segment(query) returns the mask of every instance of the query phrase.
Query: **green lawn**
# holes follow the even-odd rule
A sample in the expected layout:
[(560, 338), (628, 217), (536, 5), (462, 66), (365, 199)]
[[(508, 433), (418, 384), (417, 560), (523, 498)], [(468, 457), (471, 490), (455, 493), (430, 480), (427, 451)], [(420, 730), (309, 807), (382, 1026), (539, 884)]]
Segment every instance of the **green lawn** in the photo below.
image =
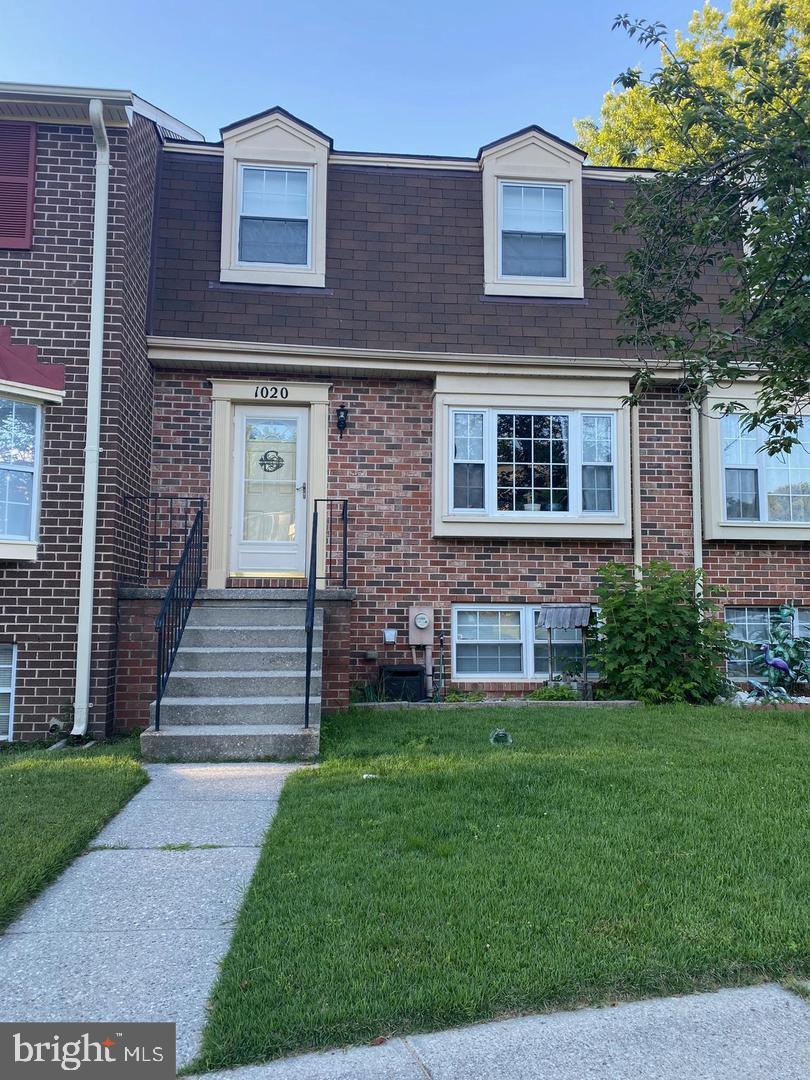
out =
[(84, 849), (101, 828), (146, 781), (147, 775), (140, 765), (137, 739), (130, 738), (86, 749), (67, 749), (58, 751), (28, 750), (11, 747), (0, 752), (0, 929), (8, 924), (26, 902), (32, 898)]
[[(810, 970), (810, 769), (810, 712), (762, 712), (690, 707), (589, 710), (544, 707), (509, 711), (395, 712), (358, 709), (328, 722), (323, 733), (323, 764), (288, 781), (217, 985), (198, 1067), (220, 1068), (319, 1047), (362, 1042), (381, 1035), (431, 1029), (511, 1013), (785, 977)], [(511, 747), (492, 746), (487, 736), (495, 725), (506, 725), (515, 740)]]

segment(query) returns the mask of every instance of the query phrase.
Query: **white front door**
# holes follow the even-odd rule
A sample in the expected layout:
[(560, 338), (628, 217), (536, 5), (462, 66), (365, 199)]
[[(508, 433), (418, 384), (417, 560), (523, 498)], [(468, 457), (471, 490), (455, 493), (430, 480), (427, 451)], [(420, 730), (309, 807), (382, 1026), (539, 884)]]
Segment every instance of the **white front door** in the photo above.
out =
[(257, 574), (302, 575), (305, 571), (306, 538), (308, 410), (304, 408), (266, 407), (245, 406), (235, 408), (232, 543), (232, 572), (244, 575)]

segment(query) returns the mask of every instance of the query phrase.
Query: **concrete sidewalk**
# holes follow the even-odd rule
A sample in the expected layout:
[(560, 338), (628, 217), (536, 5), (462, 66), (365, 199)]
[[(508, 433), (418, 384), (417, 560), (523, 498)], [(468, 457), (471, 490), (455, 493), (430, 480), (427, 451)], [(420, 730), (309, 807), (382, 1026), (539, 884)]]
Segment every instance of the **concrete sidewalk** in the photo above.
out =
[(602, 1009), (586, 1009), (493, 1022), (431, 1034), (394, 1039), (382, 1045), (289, 1058), (264, 1065), (206, 1074), (203, 1080), (806, 1080), (810, 1075), (810, 1004), (777, 986), (767, 986), (629, 1003)]
[[(253, 763), (148, 765), (151, 780), (101, 832), (88, 853), (78, 858), (0, 937), (0, 1021), (176, 1021), (178, 1068), (195, 1057), (206, 1016), (206, 1002), (231, 936), (236, 915), (258, 859), (262, 838), (273, 816), (284, 781), (299, 765)], [(188, 850), (168, 850), (165, 845), (192, 845)]]

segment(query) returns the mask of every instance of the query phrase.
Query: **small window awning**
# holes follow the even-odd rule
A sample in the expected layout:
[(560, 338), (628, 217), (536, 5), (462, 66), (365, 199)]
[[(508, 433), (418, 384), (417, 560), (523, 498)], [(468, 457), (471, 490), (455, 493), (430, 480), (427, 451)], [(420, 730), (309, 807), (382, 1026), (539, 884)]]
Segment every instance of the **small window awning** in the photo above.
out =
[(536, 619), (536, 627), (549, 630), (587, 628), (590, 621), (592, 609), (591, 605), (573, 604), (542, 604), (539, 609)]

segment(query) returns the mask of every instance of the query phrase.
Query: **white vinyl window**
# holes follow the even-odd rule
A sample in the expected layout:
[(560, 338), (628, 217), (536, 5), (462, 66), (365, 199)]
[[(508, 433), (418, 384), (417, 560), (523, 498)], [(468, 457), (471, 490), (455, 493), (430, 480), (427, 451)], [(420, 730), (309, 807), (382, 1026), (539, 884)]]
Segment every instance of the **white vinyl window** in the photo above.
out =
[(567, 187), (563, 184), (500, 181), (498, 187), (499, 219), (499, 276), (503, 278), (523, 278), (535, 280), (564, 280), (568, 278)]
[(616, 424), (614, 414), (570, 412), (516, 412), (497, 409), (452, 409), (450, 427), (450, 513), (479, 513), (488, 516), (520, 515), (586, 517), (591, 514), (611, 515), (616, 513)]
[(15, 646), (0, 644), (0, 740), (7, 740), (11, 738), (13, 730), (13, 714), (16, 656)]
[[(540, 613), (538, 607), (527, 605), (502, 607), (492, 606), (457, 605), (452, 612), (452, 663), (453, 677), (460, 680), (493, 679), (511, 679), (549, 681), (549, 652), (548, 631), (537, 626)], [(582, 670), (582, 631), (578, 629), (554, 629), (552, 633), (552, 678), (567, 675), (580, 675)], [(595, 678), (598, 673), (589, 662), (588, 678)]]
[(311, 184), (312, 170), (308, 168), (263, 167), (242, 165), (240, 169), (240, 183), (238, 229), (238, 261), (243, 264), (308, 268), (311, 262)]
[(731, 414), (723, 417), (721, 430), (724, 483), (725, 520), (731, 522), (796, 523), (810, 523), (810, 452), (801, 444), (794, 447), (790, 453), (770, 457), (761, 450), (765, 437), (759, 430), (747, 431), (743, 429), (740, 416)]
[(0, 539), (12, 541), (34, 541), (36, 532), (39, 480), (41, 410), (37, 405), (0, 397)]
[[(729, 627), (730, 637), (738, 643), (735, 651), (727, 660), (727, 671), (730, 678), (737, 679), (745, 679), (762, 676), (762, 668), (755, 663), (760, 652), (757, 646), (770, 640), (772, 627), (782, 622), (778, 607), (765, 606), (747, 606), (743, 607), (725, 607), (724, 618)], [(793, 621), (792, 632), (796, 637), (810, 637), (810, 609), (796, 609), (796, 615)]]

